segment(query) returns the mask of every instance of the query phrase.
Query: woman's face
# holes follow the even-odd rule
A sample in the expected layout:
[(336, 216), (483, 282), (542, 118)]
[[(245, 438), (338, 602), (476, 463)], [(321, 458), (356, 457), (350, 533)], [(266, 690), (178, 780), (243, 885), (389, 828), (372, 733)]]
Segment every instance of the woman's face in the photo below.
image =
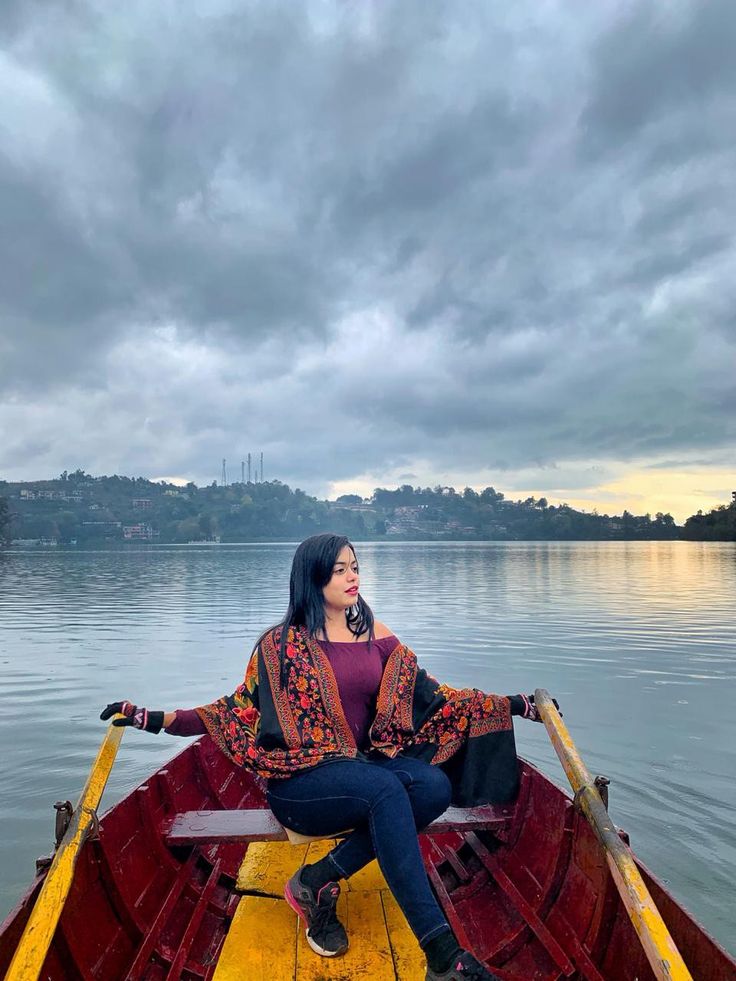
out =
[(331, 579), (323, 590), (325, 605), (340, 610), (347, 609), (357, 603), (359, 584), (359, 569), (357, 560), (350, 546), (346, 545), (336, 558)]

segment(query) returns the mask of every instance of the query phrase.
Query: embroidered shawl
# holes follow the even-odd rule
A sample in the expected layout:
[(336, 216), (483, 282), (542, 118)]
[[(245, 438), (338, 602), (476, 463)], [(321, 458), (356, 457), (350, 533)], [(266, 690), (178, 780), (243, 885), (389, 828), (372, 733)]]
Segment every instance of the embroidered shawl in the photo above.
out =
[[(332, 666), (318, 644), (301, 628), (289, 628), (285, 652), (287, 681), (283, 689), (279, 683), (281, 627), (267, 633), (249, 660), (244, 681), (233, 694), (196, 709), (216, 745), (237, 765), (244, 766), (265, 778), (286, 778), (294, 773), (334, 759), (362, 758), (343, 712)], [(370, 748), (391, 757), (404, 753), (444, 767), (453, 784), (453, 803), (460, 806), (513, 801), (518, 789), (518, 768), (509, 698), (472, 689), (456, 689), (439, 683), (417, 665), (415, 654), (399, 641), (386, 662), (377, 699), (376, 714), (369, 731)]]

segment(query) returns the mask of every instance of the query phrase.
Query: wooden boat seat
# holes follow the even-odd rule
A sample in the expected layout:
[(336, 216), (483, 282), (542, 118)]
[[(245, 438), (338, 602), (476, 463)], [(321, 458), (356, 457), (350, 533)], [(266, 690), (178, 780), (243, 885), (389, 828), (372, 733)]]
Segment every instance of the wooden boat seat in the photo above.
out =
[[(268, 808), (253, 808), (237, 810), (205, 810), (181, 812), (164, 822), (163, 829), (165, 841), (169, 846), (208, 843), (273, 841), (289, 841), (293, 844), (304, 844), (312, 841), (345, 836), (349, 830), (332, 835), (318, 836), (304, 836), (283, 827)], [(480, 807), (468, 808), (450, 807), (425, 830), (425, 834), (434, 835), (457, 831), (499, 830), (508, 824), (514, 814), (514, 805), (485, 805)]]

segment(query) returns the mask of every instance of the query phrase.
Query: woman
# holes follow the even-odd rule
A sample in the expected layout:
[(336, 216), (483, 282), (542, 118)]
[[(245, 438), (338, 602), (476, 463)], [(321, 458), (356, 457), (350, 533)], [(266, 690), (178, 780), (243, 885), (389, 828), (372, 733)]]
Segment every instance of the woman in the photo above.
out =
[(301, 867), (285, 886), (285, 899), (305, 922), (308, 944), (323, 957), (345, 952), (349, 940), (335, 913), (340, 884), (376, 857), (387, 882), (427, 958), (427, 981), (499, 981), (470, 952), (461, 950), (431, 890), (416, 835), (453, 802), (462, 806), (512, 800), (517, 793), (518, 771), (511, 715), (539, 721), (532, 697), (488, 695), (474, 689), (456, 690), (440, 684), (417, 666), (414, 654), (374, 615), (359, 593), (359, 569), (353, 545), (344, 537), (326, 533), (308, 539), (297, 548), (291, 568), (289, 606), (283, 621), (263, 634), (251, 655), (243, 684), (232, 695), (193, 710), (154, 712), (122, 701), (109, 704), (100, 718), (122, 713), (112, 724), (187, 736), (207, 732), (228, 758), (265, 778), (268, 803), (279, 821), (300, 834), (329, 836), (350, 830), (326, 857), (315, 864)]

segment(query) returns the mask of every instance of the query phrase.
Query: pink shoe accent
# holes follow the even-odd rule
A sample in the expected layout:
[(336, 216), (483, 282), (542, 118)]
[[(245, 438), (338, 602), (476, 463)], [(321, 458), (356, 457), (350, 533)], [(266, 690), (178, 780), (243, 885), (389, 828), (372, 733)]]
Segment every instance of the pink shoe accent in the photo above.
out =
[(339, 888), (335, 882), (328, 883), (320, 889), (317, 895), (317, 903), (319, 904), (321, 896), (325, 889), (329, 889), (329, 893), (332, 898), (336, 899), (339, 894)]
[(304, 912), (296, 900), (291, 890), (289, 882), (287, 882), (284, 894), (286, 900), (288, 904), (297, 914), (300, 919), (302, 919), (306, 926), (309, 927)]

